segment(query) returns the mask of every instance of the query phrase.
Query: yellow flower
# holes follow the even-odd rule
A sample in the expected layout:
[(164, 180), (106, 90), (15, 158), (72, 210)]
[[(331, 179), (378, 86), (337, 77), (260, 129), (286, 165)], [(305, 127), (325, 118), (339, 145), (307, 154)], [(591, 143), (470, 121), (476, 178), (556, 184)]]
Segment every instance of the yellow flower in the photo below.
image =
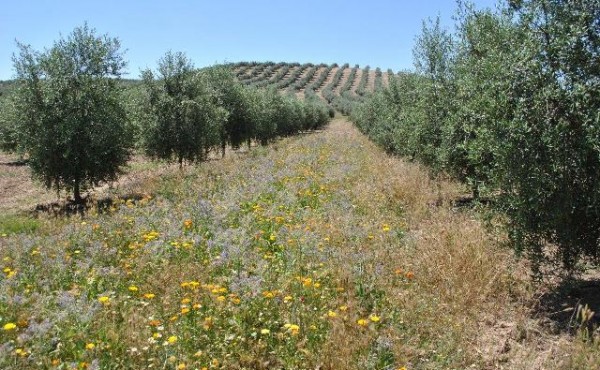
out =
[(348, 310), (348, 306), (344, 305), (343, 305), (339, 307), (339, 310), (344, 312)]
[(190, 308), (188, 307), (182, 307), (181, 310), (181, 314), (186, 314), (190, 312)]
[(358, 325), (364, 327), (368, 325), (368, 321), (365, 319), (359, 319), (357, 322)]
[(107, 296), (100, 296), (98, 299), (99, 302), (105, 305), (108, 305), (110, 302), (110, 298)]
[(387, 224), (383, 224), (382, 229), (385, 232), (389, 232), (390, 230), (390, 226)]
[(138, 291), (138, 287), (134, 285), (132, 285), (128, 287), (128, 290), (132, 292), (136, 292)]
[(193, 225), (193, 223), (191, 219), (186, 219), (183, 224), (184, 224), (184, 228), (186, 229), (190, 229)]
[(328, 317), (333, 318), (337, 317), (338, 314), (336, 312), (329, 310), (327, 314)]
[(303, 280), (302, 278), (302, 283), (304, 287), (310, 287), (312, 284), (312, 279), (310, 278), (304, 278)]
[(298, 325), (294, 324), (288, 324), (290, 323), (284, 325), (284, 326), (291, 335), (295, 335), (299, 334), (299, 330), (300, 328)]
[(260, 333), (263, 335), (267, 335), (270, 334), (270, 330), (268, 329), (261, 329)]
[(270, 291), (264, 291), (263, 293), (262, 291), (262, 295), (266, 298), (269, 299), (274, 298), (275, 294), (274, 292)]
[(7, 277), (9, 278), (13, 277), (16, 273), (17, 272), (8, 267), (7, 267), (3, 269), (3, 272), (5, 272)]
[(17, 328), (17, 326), (16, 324), (11, 322), (12, 323), (8, 323), (3, 326), (3, 330), (8, 331), (9, 331), (13, 330)]
[(16, 354), (22, 357), (23, 357), (27, 355), (27, 351), (23, 349), (19, 348), (18, 347), (15, 351), (15, 355)]
[(87, 343), (85, 347), (86, 349), (91, 350), (95, 348), (95, 344), (93, 343)]
[(182, 370), (186, 369), (186, 364), (184, 363), (180, 363), (177, 367), (178, 370)]
[(181, 301), (182, 304), (187, 304), (191, 302), (191, 299), (189, 298), (183, 298)]
[(149, 242), (158, 238), (161, 235), (156, 231), (152, 231), (148, 233), (143, 235), (142, 238), (145, 240), (143, 241)]
[(368, 318), (373, 322), (376, 323), (380, 321), (380, 317), (373, 314)]
[(287, 303), (293, 300), (293, 297), (288, 295), (289, 296), (285, 296), (284, 298), (284, 302)]
[(178, 337), (173, 335), (174, 336), (170, 336), (167, 340), (167, 341), (169, 344), (173, 344), (177, 342), (178, 341)]
[(218, 302), (224, 302), (226, 301), (226, 297), (222, 295), (221, 295), (216, 298)]
[(153, 299), (155, 296), (155, 294), (151, 293), (145, 293), (143, 296), (144, 298), (149, 299)]

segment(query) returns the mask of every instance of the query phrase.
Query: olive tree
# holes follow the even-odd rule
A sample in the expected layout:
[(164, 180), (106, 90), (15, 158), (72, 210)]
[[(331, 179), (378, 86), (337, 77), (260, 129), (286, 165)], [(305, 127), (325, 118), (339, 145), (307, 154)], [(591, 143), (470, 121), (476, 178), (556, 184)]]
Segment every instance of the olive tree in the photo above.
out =
[(42, 52), (35, 51), (29, 46), (19, 43), (19, 54), (13, 56), (17, 85), (15, 108), (21, 146), (27, 153), (33, 174), (44, 182), (47, 188), (72, 190), (75, 203), (82, 203), (81, 192), (90, 186), (101, 182), (115, 180), (129, 158), (131, 141), (128, 136), (127, 115), (121, 100), (117, 83), (126, 65), (118, 39), (103, 35), (96, 35), (96, 31), (85, 25), (77, 28), (65, 38), (61, 38)]
[(503, 196), (503, 204), (510, 220), (511, 235), (517, 247), (538, 263), (548, 257), (546, 242), (551, 242), (557, 247), (552, 258), (559, 261), (568, 269), (574, 269), (582, 257), (600, 264), (600, 183), (597, 178), (600, 171), (600, 22), (600, 1), (534, 0), (510, 1), (519, 25), (527, 36), (519, 50), (519, 67), (514, 69), (511, 98), (515, 102), (514, 117), (507, 128), (509, 134), (504, 137), (498, 165), (502, 175), (500, 185)]
[(167, 160), (176, 159), (181, 168), (184, 161), (204, 160), (209, 149), (221, 145), (222, 127), (227, 120), (228, 112), (217, 104), (213, 87), (208, 77), (194, 68), (192, 62), (181, 52), (176, 53), (168, 52), (159, 60), (157, 77), (150, 69), (143, 71), (142, 76), (147, 93), (150, 118), (144, 131), (144, 142), (146, 152), (152, 157)]
[(448, 118), (451, 108), (449, 98), (452, 94), (451, 71), (453, 60), (453, 40), (451, 34), (442, 28), (439, 17), (435, 21), (423, 22), (422, 31), (418, 37), (413, 52), (416, 71), (419, 75), (424, 77), (420, 86), (420, 99), (416, 103), (421, 105), (424, 116), (421, 121), (416, 122), (414, 138), (416, 145), (415, 157), (424, 163), (435, 167), (439, 166), (438, 159), (442, 138), (442, 129)]
[(497, 14), (489, 10), (477, 10), (466, 7), (461, 11), (456, 46), (455, 59), (452, 65), (453, 93), (449, 100), (452, 108), (443, 129), (440, 160), (444, 169), (453, 176), (469, 185), (475, 199), (479, 198), (480, 192), (494, 193), (496, 178), (496, 165), (499, 147), (503, 145), (507, 124), (512, 118), (514, 107), (510, 92), (512, 84), (513, 71), (517, 63), (517, 56), (513, 51), (513, 44), (521, 44), (522, 36), (507, 14)]
[(221, 144), (222, 156), (225, 156), (225, 150), (228, 145), (235, 149), (239, 148), (244, 142), (250, 143), (253, 134), (253, 130), (247, 98), (245, 100), (244, 87), (236, 79), (230, 68), (220, 66), (216, 66), (203, 70), (203, 75), (208, 79), (213, 91), (215, 102), (228, 111), (228, 118), (221, 127)]

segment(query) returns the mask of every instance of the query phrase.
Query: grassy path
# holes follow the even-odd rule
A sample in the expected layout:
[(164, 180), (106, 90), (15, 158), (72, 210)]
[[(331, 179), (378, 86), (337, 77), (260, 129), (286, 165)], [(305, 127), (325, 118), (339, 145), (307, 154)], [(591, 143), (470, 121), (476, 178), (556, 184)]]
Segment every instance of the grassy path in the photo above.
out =
[(529, 298), (528, 288), (509, 253), (499, 248), (470, 214), (453, 210), (449, 203), (462, 191), (451, 183), (433, 182), (419, 167), (385, 155), (346, 121), (337, 118), (324, 131), (281, 140), (274, 145), (184, 169), (168, 171), (159, 178), (147, 179), (120, 191), (150, 194), (112, 206), (108, 213), (90, 214), (83, 219), (46, 220), (34, 234), (15, 234), (0, 238), (0, 251), (4, 272), (0, 287), (0, 368), (122, 368), (375, 369), (521, 368), (542, 368), (555, 362), (559, 349), (535, 348), (531, 318), (521, 302)]

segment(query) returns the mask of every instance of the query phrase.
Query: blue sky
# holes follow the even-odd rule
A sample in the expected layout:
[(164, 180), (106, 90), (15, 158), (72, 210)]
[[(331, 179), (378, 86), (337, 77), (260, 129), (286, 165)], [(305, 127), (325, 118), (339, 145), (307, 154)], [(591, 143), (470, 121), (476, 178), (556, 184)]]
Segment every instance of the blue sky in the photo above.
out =
[[(452, 19), (456, 6), (453, 0), (402, 1), (398, 0), (344, 1), (333, 0), (259, 1), (145, 0), (139, 1), (22, 0), (6, 1), (0, 14), (0, 80), (10, 79), (14, 74), (11, 57), (16, 51), (15, 39), (40, 51), (49, 46), (62, 35), (66, 35), (86, 21), (101, 34), (107, 34), (120, 38), (128, 62), (128, 78), (138, 78), (140, 69), (148, 67), (155, 68), (158, 59), (168, 50), (185, 52), (198, 67), (224, 62), (251, 61), (348, 63), (397, 70), (412, 69), (412, 49), (415, 38), (420, 32), (423, 19), (439, 15), (449, 28), (453, 25)], [(497, 0), (473, 0), (477, 7), (493, 7)]]

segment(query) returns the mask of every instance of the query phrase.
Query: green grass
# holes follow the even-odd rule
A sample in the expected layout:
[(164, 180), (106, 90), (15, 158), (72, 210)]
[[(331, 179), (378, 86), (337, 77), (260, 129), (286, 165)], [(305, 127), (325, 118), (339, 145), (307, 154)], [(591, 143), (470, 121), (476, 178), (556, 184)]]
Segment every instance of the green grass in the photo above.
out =
[(35, 232), (39, 228), (40, 224), (38, 220), (27, 216), (18, 215), (14, 214), (9, 214), (7, 215), (0, 215), (0, 235), (5, 236), (12, 234), (19, 234), (23, 233), (27, 234)]
[(136, 193), (146, 194), (139, 200), (119, 200), (104, 214), (93, 210), (84, 217), (44, 219), (44, 231), (26, 226), (37, 221), (15, 216), (5, 217), (19, 231), (0, 238), (0, 257), (3, 273), (0, 277), (0, 367), (8, 369), (137, 369), (142, 368), (185, 369), (370, 369), (561, 368), (584, 369), (597, 365), (600, 352), (590, 339), (553, 335), (529, 313), (535, 294), (522, 265), (495, 241), (503, 236), (487, 234), (474, 213), (453, 211), (451, 203), (464, 190), (451, 182), (434, 181), (420, 167), (387, 156), (340, 118), (322, 132), (283, 139), (274, 146), (252, 149), (250, 156), (234, 155), (188, 167), (162, 169), (159, 178), (146, 178), (135, 184)]

